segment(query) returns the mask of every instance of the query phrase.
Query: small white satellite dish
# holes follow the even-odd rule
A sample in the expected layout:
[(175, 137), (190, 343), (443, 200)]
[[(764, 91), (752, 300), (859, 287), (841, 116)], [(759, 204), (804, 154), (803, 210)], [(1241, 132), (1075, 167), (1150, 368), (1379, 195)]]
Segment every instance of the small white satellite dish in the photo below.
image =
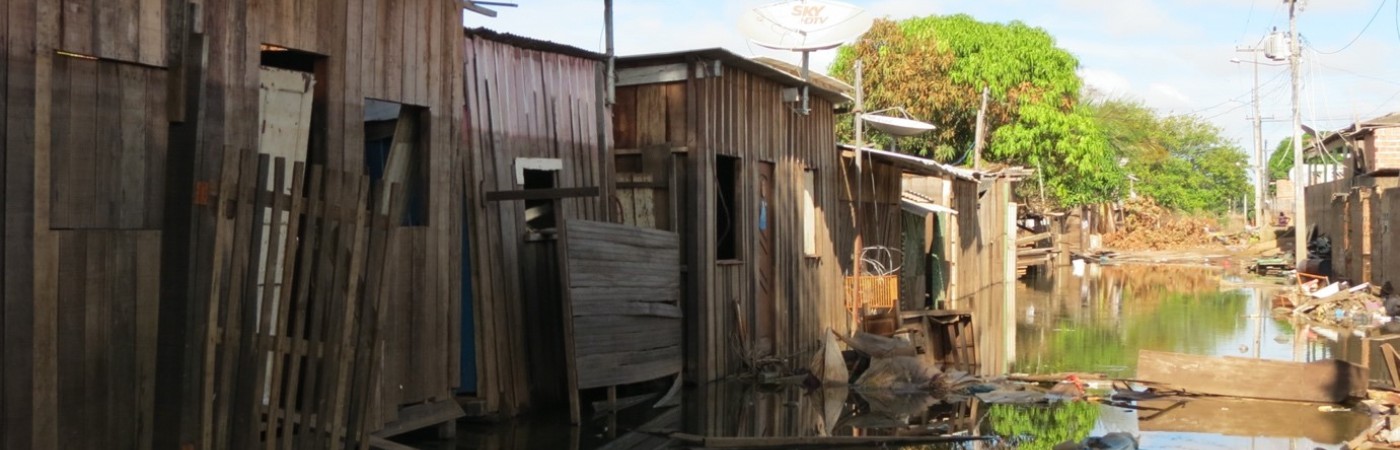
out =
[(864, 114), (860, 117), (875, 128), (889, 134), (902, 137), (912, 136), (924, 133), (936, 129), (935, 125), (907, 118), (889, 116), (873, 114)]
[(827, 0), (788, 0), (759, 7), (744, 13), (739, 22), (740, 31), (754, 43), (766, 47), (783, 50), (804, 51), (824, 50), (837, 47), (865, 33), (873, 24), (872, 16), (859, 7), (845, 3)]

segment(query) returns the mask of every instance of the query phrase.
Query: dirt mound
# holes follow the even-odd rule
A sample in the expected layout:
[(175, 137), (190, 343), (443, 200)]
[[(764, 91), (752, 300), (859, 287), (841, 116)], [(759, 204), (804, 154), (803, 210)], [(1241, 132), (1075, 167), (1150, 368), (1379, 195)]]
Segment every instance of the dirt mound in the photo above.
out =
[(1104, 236), (1104, 245), (1110, 248), (1125, 250), (1160, 250), (1191, 248), (1220, 244), (1213, 231), (1220, 228), (1218, 222), (1211, 218), (1184, 216), (1160, 206), (1150, 197), (1141, 197), (1124, 203), (1122, 225), (1114, 232)]

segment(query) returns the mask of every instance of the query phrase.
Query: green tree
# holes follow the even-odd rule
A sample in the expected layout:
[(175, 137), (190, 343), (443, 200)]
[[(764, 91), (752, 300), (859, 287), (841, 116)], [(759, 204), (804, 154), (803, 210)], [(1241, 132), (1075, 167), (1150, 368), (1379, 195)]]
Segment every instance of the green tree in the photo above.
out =
[[(897, 22), (881, 19), (855, 43), (842, 47), (831, 67), (831, 75), (849, 82), (854, 81), (853, 61), (862, 60), (866, 110), (900, 107), (939, 128), (923, 136), (901, 139), (900, 150), (948, 161), (966, 162), (973, 143), (982, 88), (989, 88), (991, 100), (987, 112), (988, 145), (984, 155), (988, 160), (1026, 165), (1039, 171), (1051, 199), (1066, 206), (1110, 200), (1125, 182), (1105, 135), (1089, 111), (1077, 105), (1082, 83), (1076, 72), (1079, 63), (1073, 55), (1058, 47), (1047, 31), (1018, 22), (984, 23), (965, 15), (917, 17)], [(849, 119), (837, 128), (843, 139), (851, 138)], [(877, 145), (888, 145), (889, 138), (875, 134), (870, 140)]]
[(1224, 137), (1220, 128), (1194, 115), (1174, 115), (1162, 117), (1141, 103), (1131, 99), (1097, 99), (1087, 103), (1107, 137), (1108, 144), (1119, 158), (1126, 161), (1125, 169), (1138, 179), (1137, 192), (1153, 198), (1166, 207), (1191, 212), (1223, 212), (1252, 191), (1247, 176), (1247, 157), (1234, 142)]
[(1290, 136), (1281, 140), (1271, 154), (1268, 160), (1268, 174), (1270, 181), (1275, 181), (1289, 178), (1289, 173), (1293, 167), (1293, 160), (1292, 137)]

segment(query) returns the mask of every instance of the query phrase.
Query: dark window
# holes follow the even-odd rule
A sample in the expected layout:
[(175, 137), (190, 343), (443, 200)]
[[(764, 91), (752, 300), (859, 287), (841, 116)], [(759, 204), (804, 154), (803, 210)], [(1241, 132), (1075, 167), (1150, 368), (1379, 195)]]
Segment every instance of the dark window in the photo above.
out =
[[(529, 229), (537, 231), (551, 229), (556, 227), (555, 215), (553, 210), (554, 200), (546, 199), (539, 200), (525, 200), (525, 206), (526, 224)], [(555, 187), (555, 175), (556, 171), (548, 170), (524, 169), (524, 189), (528, 190), (537, 189), (551, 189)]]
[[(426, 133), (423, 124), (427, 123), (428, 111), (424, 108), (371, 99), (366, 99), (364, 106), (365, 163), (367, 171), (376, 187), (385, 181), (399, 184), (403, 205), (390, 205), (402, 212), (401, 224), (405, 226), (426, 226), (427, 212), (426, 140), (422, 138)], [(386, 212), (387, 192), (382, 197), (373, 200), (380, 210)]]
[(739, 217), (742, 210), (738, 195), (738, 184), (740, 180), (740, 159), (735, 157), (718, 155), (716, 161), (715, 216), (716, 248), (716, 260), (740, 260), (739, 251), (740, 233)]

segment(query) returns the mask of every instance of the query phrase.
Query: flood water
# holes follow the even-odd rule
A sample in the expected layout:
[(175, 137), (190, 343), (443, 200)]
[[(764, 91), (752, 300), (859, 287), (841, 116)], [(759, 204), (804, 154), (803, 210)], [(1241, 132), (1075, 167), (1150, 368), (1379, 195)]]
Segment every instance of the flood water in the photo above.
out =
[[(1173, 404), (1141, 402), (1139, 411), (1088, 402), (1060, 403), (1052, 406), (988, 405), (974, 399), (938, 399), (922, 395), (863, 394), (842, 389), (805, 393), (799, 388), (767, 389), (743, 383), (722, 382), (686, 390), (681, 407), (654, 409), (646, 405), (631, 408), (618, 415), (584, 416), (584, 427), (568, 427), (566, 416), (548, 415), (529, 417), (502, 424), (463, 424), (455, 441), (414, 441), (417, 448), (452, 449), (525, 449), (658, 448), (666, 442), (643, 430), (670, 430), (705, 436), (878, 436), (941, 433), (994, 436), (996, 441), (905, 448), (999, 449), (1003, 448), (1048, 449), (1059, 443), (1122, 430), (1137, 437), (1143, 449), (1335, 449), (1371, 423), (1364, 413), (1319, 411), (1319, 405), (1258, 401), (1197, 399), (1158, 414), (1150, 408), (1167, 409)], [(1097, 372), (1116, 378), (1133, 378), (1139, 349), (1207, 355), (1249, 357), (1303, 362), (1331, 357), (1335, 346), (1313, 330), (1271, 317), (1269, 301), (1273, 288), (1256, 284), (1248, 287), (1217, 269), (1162, 266), (1093, 266), (1079, 278), (1066, 270), (1017, 285), (1016, 360), (1009, 369), (1018, 373)]]

